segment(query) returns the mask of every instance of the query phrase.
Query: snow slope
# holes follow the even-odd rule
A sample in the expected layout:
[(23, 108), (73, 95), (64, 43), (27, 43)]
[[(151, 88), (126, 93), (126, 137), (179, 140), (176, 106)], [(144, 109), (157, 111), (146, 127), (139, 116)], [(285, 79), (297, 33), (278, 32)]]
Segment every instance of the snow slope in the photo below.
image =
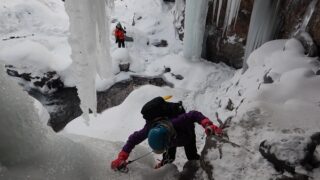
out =
[[(233, 117), (231, 127), (227, 130), (230, 140), (254, 152), (249, 152), (241, 147), (234, 147), (229, 144), (222, 144), (222, 159), (217, 149), (210, 150), (206, 156), (214, 168), (212, 174), (215, 179), (224, 179), (263, 180), (277, 177), (273, 167), (258, 151), (260, 143), (265, 140), (279, 147), (273, 151), (280, 158), (296, 162), (303, 153), (303, 145), (309, 141), (308, 137), (319, 129), (319, 102), (320, 78), (314, 74), (320, 67), (319, 62), (314, 58), (306, 57), (300, 43), (293, 39), (268, 42), (252, 53), (248, 60), (249, 69), (243, 74), (222, 64), (214, 64), (201, 60), (197, 62), (189, 62), (182, 57), (182, 44), (175, 35), (171, 10), (172, 4), (165, 4), (159, 0), (116, 0), (111, 22), (119, 21), (126, 27), (127, 35), (134, 38), (134, 42), (127, 42), (126, 50), (119, 50), (114, 42), (114, 37), (110, 34), (111, 46), (111, 53), (115, 63), (130, 61), (132, 65), (129, 73), (119, 73), (115, 78), (98, 83), (99, 89), (104, 89), (119, 79), (127, 78), (130, 73), (152, 76), (162, 74), (166, 79), (174, 84), (176, 88), (148, 86), (142, 86), (133, 91), (122, 104), (107, 110), (95, 117), (91, 116), (88, 126), (81, 117), (71, 122), (61, 134), (53, 134), (43, 125), (36, 125), (39, 131), (29, 131), (25, 134), (17, 130), (19, 123), (13, 123), (12, 133), (4, 125), (0, 132), (7, 135), (1, 135), (1, 142), (20, 142), (21, 148), (11, 144), (12, 149), (25, 150), (29, 158), (39, 163), (32, 163), (28, 160), (20, 160), (20, 163), (7, 163), (12, 161), (0, 159), (0, 178), (9, 179), (19, 179), (22, 174), (29, 174), (31, 178), (43, 178), (49, 174), (51, 179), (82, 179), (155, 179), (172, 178), (182, 167), (186, 159), (182, 148), (178, 148), (175, 165), (165, 167), (157, 171), (152, 170), (156, 156), (140, 160), (129, 166), (131, 173), (122, 175), (109, 170), (109, 163), (114, 159), (129, 135), (143, 126), (144, 122), (139, 111), (144, 103), (156, 96), (173, 95), (172, 101), (182, 100), (187, 110), (198, 110), (202, 112), (216, 123), (215, 112), (224, 120), (229, 116)], [(28, 37), (1, 41), (0, 60), (20, 65), (26, 57), (31, 61), (27, 65), (35, 65), (37, 71), (52, 69), (57, 70), (66, 84), (71, 86), (75, 84), (74, 78), (66, 70), (71, 63), (70, 55), (71, 51), (67, 41), (68, 19), (64, 11), (63, 2), (50, 0), (34, 0), (26, 2), (21, 0), (2, 0), (6, 6), (0, 6), (1, 38), (34, 34)], [(205, 144), (203, 128), (196, 126), (198, 152)], [(148, 151), (148, 146), (144, 141), (142, 149), (137, 149), (130, 155), (130, 159), (138, 157)], [(168, 40), (168, 47), (158, 48), (150, 44), (161, 39)], [(316, 178), (320, 175), (319, 168), (309, 173), (300, 167), (298, 171)], [(33, 144), (35, 137), (44, 137), (48, 144)], [(1, 93), (10, 95), (22, 93), (19, 90), (11, 91), (1, 88)], [(15, 107), (10, 104), (14, 100), (2, 100), (3, 107)], [(35, 111), (25, 104), (24, 100), (20, 100), (22, 108), (29, 107), (24, 111)], [(225, 109), (230, 99), (233, 103), (233, 110)], [(32, 150), (31, 146), (42, 147), (39, 154)], [(171, 72), (163, 74), (164, 67), (171, 67)], [(120, 71), (113, 65), (115, 75)], [(179, 80), (173, 75), (181, 75), (183, 79)], [(63, 168), (66, 171), (58, 176), (56, 172), (61, 172)], [(2, 88), (3, 83), (8, 81), (0, 79)], [(26, 121), (32, 123), (38, 124), (38, 121)], [(40, 135), (31, 135), (39, 132), (44, 133)], [(21, 121), (21, 116), (13, 119)], [(1, 119), (0, 123), (10, 123)], [(135, 26), (131, 24), (135, 17)], [(9, 117), (6, 113), (0, 117)], [(41, 17), (37, 12), (44, 12)], [(38, 119), (34, 114), (31, 119)], [(45, 56), (46, 62), (40, 60)], [(13, 154), (12, 159), (18, 158)], [(1, 70), (1, 77), (5, 76)], [(204, 174), (198, 176), (205, 178)], [(2, 151), (5, 146), (0, 146)], [(18, 112), (24, 112), (16, 108)], [(113, 22), (111, 29), (115, 26)]]

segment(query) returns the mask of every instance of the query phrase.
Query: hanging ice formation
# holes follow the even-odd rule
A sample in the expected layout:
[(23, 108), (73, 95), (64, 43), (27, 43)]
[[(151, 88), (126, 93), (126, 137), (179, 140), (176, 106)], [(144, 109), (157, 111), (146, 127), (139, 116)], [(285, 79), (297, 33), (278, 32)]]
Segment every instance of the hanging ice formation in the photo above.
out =
[(83, 112), (83, 117), (87, 120), (89, 120), (89, 108), (96, 115), (96, 108), (97, 104), (96, 97), (95, 81), (97, 73), (102, 78), (109, 78), (111, 75), (111, 57), (109, 51), (110, 43), (108, 38), (110, 33), (109, 26), (110, 21), (108, 12), (113, 5), (113, 0), (68, 0), (66, 3), (66, 10), (69, 16), (70, 22), (70, 30), (69, 43), (72, 48), (72, 55), (73, 63), (71, 69), (73, 72), (76, 79), (76, 83), (79, 97), (81, 101), (80, 106)]
[(278, 17), (279, 13), (280, 5), (280, 0), (255, 0), (251, 17), (247, 39), (247, 44), (246, 44), (244, 61), (243, 66), (243, 72), (244, 70), (245, 72), (248, 67), (247, 62), (246, 64), (247, 59), (252, 51), (259, 47), (264, 43), (268, 41), (273, 39), (278, 29), (280, 21)]
[(318, 0), (313, 0), (309, 5), (304, 16), (304, 18), (300, 28), (299, 31), (306, 31), (307, 26), (314, 12), (316, 4), (317, 4)]
[[(228, 0), (227, 2), (227, 6), (224, 20), (223, 29), (223, 34), (225, 34), (228, 29), (228, 28), (234, 21), (234, 25), (235, 25), (240, 7), (241, 0)], [(218, 5), (218, 9), (216, 17), (216, 26), (218, 26), (219, 22), (220, 14), (223, 2), (223, 0), (219, 0), (218, 4), (217, 3), (218, 0), (213, 0), (213, 17), (215, 17), (216, 7)], [(213, 19), (214, 21), (214, 18)]]
[(204, 33), (205, 29), (205, 24), (208, 8), (208, 0), (187, 0), (186, 3), (185, 28), (184, 41), (184, 45), (183, 49), (184, 53), (184, 56), (189, 59), (199, 59), (201, 55), (202, 46)]
[(184, 0), (176, 0), (175, 3), (174, 11), (173, 12), (174, 18), (174, 22), (173, 22), (175, 26), (178, 31), (177, 33), (178, 35), (183, 34), (184, 29), (183, 26), (182, 21), (183, 23), (184, 16), (185, 4)]
[[(184, 56), (187, 58), (199, 58), (201, 54), (202, 48), (203, 38), (207, 12), (208, 8), (208, 0), (187, 0), (186, 5), (186, 15), (185, 28), (184, 51)], [(223, 27), (223, 33), (224, 35), (233, 21), (235, 25), (240, 6), (241, 0), (227, 0), (227, 7)], [(213, 17), (215, 17), (216, 10), (217, 8), (216, 22), (216, 26), (218, 26), (220, 17), (223, 0), (213, 0)]]

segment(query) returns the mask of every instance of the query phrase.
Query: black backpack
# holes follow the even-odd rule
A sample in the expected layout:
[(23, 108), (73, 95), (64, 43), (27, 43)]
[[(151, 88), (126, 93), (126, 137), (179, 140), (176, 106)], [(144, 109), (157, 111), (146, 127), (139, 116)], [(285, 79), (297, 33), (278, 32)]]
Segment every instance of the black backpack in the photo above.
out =
[(185, 110), (183, 106), (181, 101), (177, 102), (178, 103), (168, 102), (163, 99), (165, 98), (159, 97), (157, 97), (153, 99), (145, 104), (142, 108), (141, 112), (143, 116), (143, 118), (147, 121), (151, 121), (155, 119), (155, 118), (162, 117), (172, 118), (176, 117), (181, 114), (185, 113)]

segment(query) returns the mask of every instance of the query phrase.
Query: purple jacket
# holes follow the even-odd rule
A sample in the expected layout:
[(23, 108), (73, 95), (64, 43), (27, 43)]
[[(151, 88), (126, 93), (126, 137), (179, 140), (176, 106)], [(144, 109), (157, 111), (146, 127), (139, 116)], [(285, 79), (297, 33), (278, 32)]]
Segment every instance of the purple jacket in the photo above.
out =
[[(197, 111), (190, 111), (190, 112), (182, 114), (177, 117), (170, 119), (176, 132), (176, 138), (174, 138), (171, 142), (170, 146), (172, 147), (183, 146), (188, 144), (192, 138), (194, 138), (195, 134), (194, 130), (195, 126), (194, 123), (196, 122), (200, 124), (200, 121), (206, 118), (203, 114)], [(137, 131), (130, 135), (127, 141), (122, 150), (128, 153), (130, 153), (135, 146), (139, 144), (147, 138), (149, 130), (153, 127), (151, 123), (146, 123), (144, 127), (141, 130)]]

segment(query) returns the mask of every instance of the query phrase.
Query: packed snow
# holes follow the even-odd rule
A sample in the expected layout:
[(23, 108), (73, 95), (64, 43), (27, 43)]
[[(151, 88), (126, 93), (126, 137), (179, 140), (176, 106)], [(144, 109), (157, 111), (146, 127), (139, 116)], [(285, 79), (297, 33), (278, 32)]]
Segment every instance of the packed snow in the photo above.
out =
[[(161, 75), (168, 81), (174, 84), (174, 88), (149, 85), (138, 87), (119, 105), (106, 110), (96, 116), (89, 114), (91, 120), (88, 125), (83, 117), (79, 117), (68, 124), (62, 133), (55, 134), (44, 124), (48, 117), (45, 109), (37, 102), (35, 108), (34, 101), (12, 79), (5, 75), (4, 69), (0, 67), (0, 101), (1, 105), (0, 112), (2, 119), (0, 123), (0, 150), (0, 179), (131, 179), (135, 180), (152, 179), (175, 179), (186, 161), (183, 148), (178, 148), (176, 161), (158, 170), (152, 169), (160, 156), (148, 156), (129, 165), (129, 174), (124, 174), (110, 170), (110, 163), (115, 158), (130, 134), (143, 127), (145, 122), (140, 113), (141, 107), (148, 101), (156, 96), (173, 95), (173, 102), (181, 100), (187, 110), (199, 110), (217, 124), (215, 112), (217, 112), (222, 120), (232, 116), (231, 127), (227, 129), (230, 141), (241, 146), (236, 148), (230, 144), (221, 144), (222, 156), (218, 149), (212, 149), (204, 156), (214, 166), (212, 176), (216, 179), (241, 179), (245, 180), (272, 179), (277, 173), (272, 166), (258, 151), (260, 143), (265, 140), (279, 148), (271, 150), (281, 159), (287, 159), (294, 163), (303, 154), (303, 145), (308, 142), (308, 137), (319, 130), (320, 104), (320, 77), (314, 74), (320, 67), (318, 59), (305, 56), (303, 46), (296, 39), (269, 41), (248, 55), (248, 70), (244, 73), (240, 70), (236, 71), (223, 64), (214, 64), (198, 58), (193, 63), (183, 56), (183, 45), (175, 32), (173, 20), (175, 6), (171, 3), (166, 4), (159, 0), (116, 0), (110, 17), (111, 25), (105, 32), (110, 34), (110, 54), (114, 65), (107, 64), (114, 76), (107, 79), (95, 74), (89, 77), (97, 82), (91, 87), (102, 91), (117, 81), (129, 78), (130, 74), (149, 76)], [(32, 35), (24, 37), (0, 41), (0, 63), (26, 67), (24, 70), (41, 71), (56, 70), (67, 86), (74, 86), (78, 83), (70, 70), (71, 62), (71, 48), (68, 42), (69, 19), (65, 11), (63, 2), (54, 0), (31, 0), (27, 2), (22, 0), (2, 0), (6, 6), (0, 6), (0, 34), (3, 40), (13, 36)], [(126, 27), (127, 36), (133, 37), (134, 42), (126, 42), (126, 49), (118, 49), (112, 33), (117, 21)], [(147, 143), (143, 142), (130, 155), (129, 159), (134, 159), (150, 151)], [(200, 153), (205, 143), (204, 133), (202, 127), (196, 126), (198, 152)], [(160, 39), (168, 40), (168, 47), (155, 47), (150, 43)], [(130, 72), (119, 72), (118, 64), (130, 62)], [(315, 179), (320, 175), (319, 168), (308, 174)], [(230, 111), (225, 108), (231, 99), (234, 109)], [(218, 15), (221, 10), (222, 0), (216, 3)], [(199, 172), (198, 177), (206, 179), (207, 175), (203, 172)], [(236, 13), (238, 4), (232, 4), (231, 10)], [(171, 72), (164, 74), (164, 67), (170, 67)], [(198, 36), (194, 42), (201, 42), (203, 37)], [(178, 80), (175, 75), (181, 75), (184, 79)], [(267, 83), (265, 77), (273, 80)], [(299, 172), (306, 173), (302, 168)], [(114, 4), (108, 4), (108, 9)], [(135, 25), (131, 24), (135, 18)], [(298, 141), (289, 141), (293, 138)]]

